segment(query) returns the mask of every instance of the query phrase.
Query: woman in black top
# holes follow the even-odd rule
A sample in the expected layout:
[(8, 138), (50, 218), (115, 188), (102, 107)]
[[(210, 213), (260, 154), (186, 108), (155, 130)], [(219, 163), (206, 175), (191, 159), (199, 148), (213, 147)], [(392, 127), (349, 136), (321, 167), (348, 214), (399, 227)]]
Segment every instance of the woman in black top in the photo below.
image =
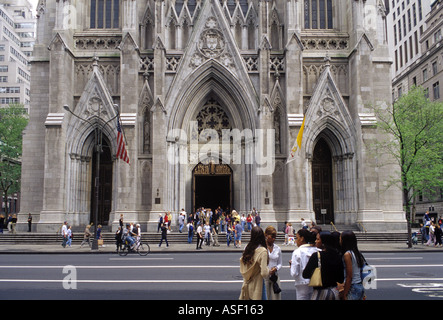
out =
[[(316, 242), (316, 246), (321, 249), (320, 253), (321, 265), (321, 269), (322, 287), (314, 287), (314, 292), (311, 299), (314, 300), (339, 300), (339, 293), (337, 287), (337, 283), (343, 283), (344, 279), (344, 266), (340, 255), (335, 246), (334, 238), (330, 232), (321, 232), (317, 235)], [(313, 254), (310, 258), (303, 272), (303, 277), (309, 279), (310, 279), (315, 269), (318, 265), (318, 254)]]

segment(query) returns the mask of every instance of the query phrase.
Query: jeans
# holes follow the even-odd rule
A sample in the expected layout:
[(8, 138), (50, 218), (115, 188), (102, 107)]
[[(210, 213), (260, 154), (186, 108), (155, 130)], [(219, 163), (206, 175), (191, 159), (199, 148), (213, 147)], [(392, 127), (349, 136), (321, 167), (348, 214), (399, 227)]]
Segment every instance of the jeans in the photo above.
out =
[(168, 238), (163, 238), (162, 236), (160, 243), (159, 242), (159, 247), (160, 247), (163, 241), (164, 239), (168, 248), (169, 245), (167, 239)]
[(232, 237), (231, 234), (228, 233), (227, 236), (227, 246), (229, 246), (231, 241), (232, 241)]
[(127, 243), (128, 241), (129, 246), (132, 246), (135, 242), (135, 241), (132, 237), (128, 236), (126, 238)]
[(350, 290), (349, 291), (347, 297), (348, 300), (362, 300), (364, 296), (364, 288), (361, 282), (357, 284), (351, 284)]

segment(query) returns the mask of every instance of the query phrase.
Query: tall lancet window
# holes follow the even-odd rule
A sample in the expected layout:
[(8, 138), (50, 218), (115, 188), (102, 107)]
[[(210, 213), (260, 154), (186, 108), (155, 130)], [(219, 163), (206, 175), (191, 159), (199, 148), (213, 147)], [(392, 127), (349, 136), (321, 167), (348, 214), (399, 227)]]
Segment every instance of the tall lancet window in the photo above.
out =
[(106, 29), (119, 28), (120, 12), (120, 0), (91, 0), (90, 13), (90, 29)]
[(304, 23), (305, 29), (333, 29), (333, 5), (332, 0), (304, 0)]

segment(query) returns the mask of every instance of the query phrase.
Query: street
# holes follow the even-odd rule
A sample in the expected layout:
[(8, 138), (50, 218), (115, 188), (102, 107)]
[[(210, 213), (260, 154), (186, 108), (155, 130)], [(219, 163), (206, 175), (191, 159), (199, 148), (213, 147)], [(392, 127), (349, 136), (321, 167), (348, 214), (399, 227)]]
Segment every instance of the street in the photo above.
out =
[[(237, 300), (242, 283), (239, 267), (240, 252), (205, 252), (203, 253), (152, 253), (145, 257), (130, 255), (123, 257), (113, 254), (9, 254), (0, 255), (0, 300), (65, 300), (76, 299), (125, 300), (137, 299), (158, 300)], [(366, 261), (376, 267), (377, 275), (376, 288), (367, 290), (367, 300), (418, 300), (443, 299), (443, 257), (442, 253), (423, 252), (365, 253)], [(280, 273), (283, 300), (294, 300), (294, 284), (289, 273), (290, 252), (283, 252), (283, 268)]]

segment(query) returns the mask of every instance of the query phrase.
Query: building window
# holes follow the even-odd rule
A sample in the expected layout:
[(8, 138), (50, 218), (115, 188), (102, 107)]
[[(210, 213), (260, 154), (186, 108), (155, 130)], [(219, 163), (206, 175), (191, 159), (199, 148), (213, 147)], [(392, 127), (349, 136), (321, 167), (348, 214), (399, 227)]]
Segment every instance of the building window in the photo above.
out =
[(332, 0), (304, 0), (304, 21), (305, 29), (333, 29), (333, 9)]
[(418, 9), (419, 17), (419, 21), (421, 21), (423, 17), (422, 6), (422, 1), (420, 0), (418, 0)]
[(437, 61), (434, 61), (432, 64), (433, 76), (435, 76), (437, 74), (438, 70)]
[(428, 79), (427, 69), (423, 69), (422, 73), (423, 75), (423, 82), (427, 81)]
[(439, 83), (437, 80), (437, 82), (433, 84), (433, 90), (434, 100), (438, 100), (440, 98), (439, 89)]
[(434, 42), (436, 43), (440, 41), (442, 39), (441, 30), (438, 30), (438, 31), (434, 33)]
[(90, 23), (90, 29), (104, 29), (119, 28), (119, 19), (120, 15), (119, 8), (120, 7), (119, 0), (91, 0)]
[(417, 5), (413, 4), (413, 22), (414, 28), (417, 24), (417, 17), (416, 6)]

